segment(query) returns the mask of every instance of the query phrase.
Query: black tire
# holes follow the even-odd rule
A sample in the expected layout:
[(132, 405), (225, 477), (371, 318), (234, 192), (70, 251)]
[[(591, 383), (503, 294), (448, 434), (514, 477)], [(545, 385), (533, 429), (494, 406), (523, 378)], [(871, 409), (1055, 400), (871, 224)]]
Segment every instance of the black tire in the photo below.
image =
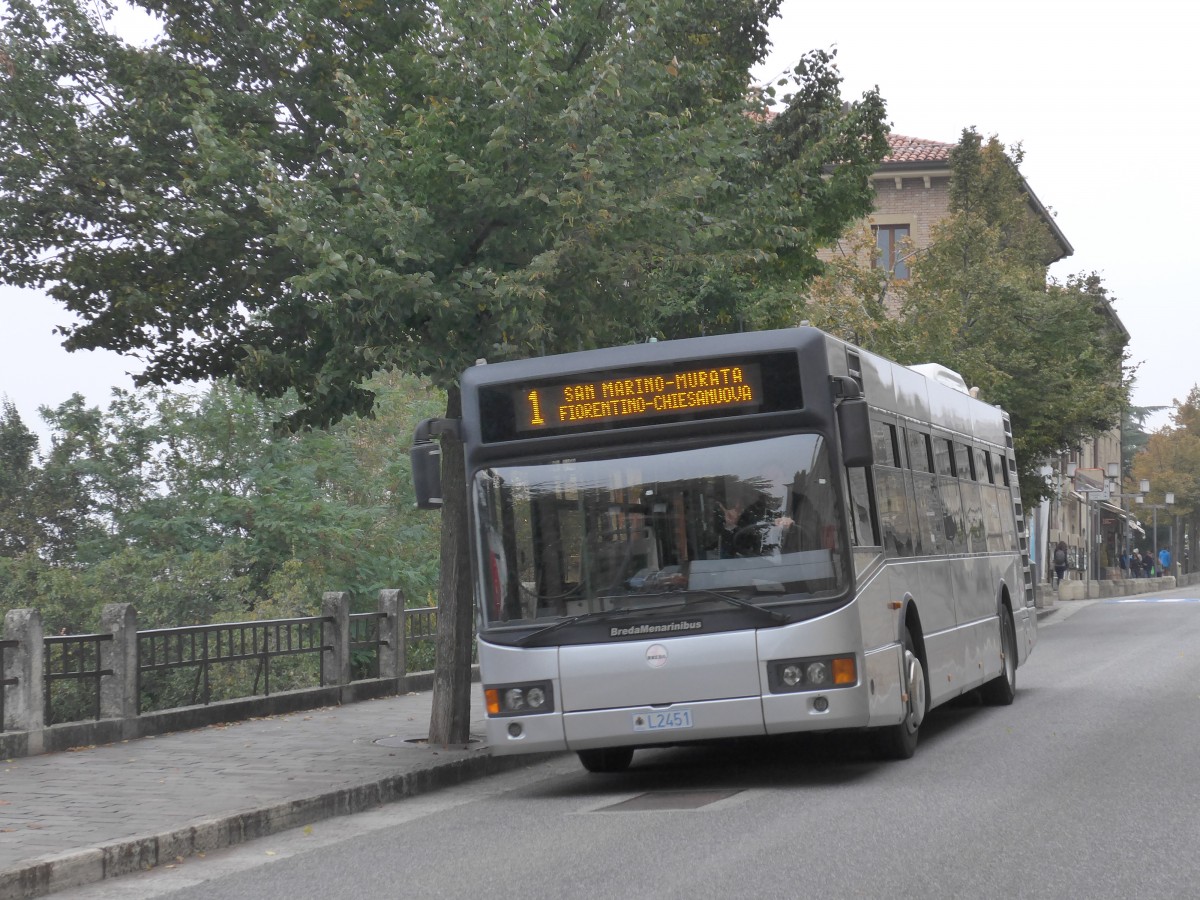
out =
[(576, 751), (581, 763), (589, 772), (602, 774), (623, 772), (628, 768), (632, 760), (634, 749), (627, 747), (616, 747)]
[(898, 724), (877, 729), (873, 736), (876, 755), (883, 759), (898, 760), (911, 758), (914, 754), (919, 740), (919, 728), (928, 709), (928, 675), (922, 662), (916, 653), (915, 645), (910, 632), (906, 626), (903, 636), (904, 663), (909, 684), (907, 710), (903, 721)]
[(1002, 673), (983, 685), (979, 691), (985, 704), (1003, 706), (1012, 704), (1016, 693), (1016, 678), (1017, 650), (1015, 630), (1012, 615), (1008, 608), (1004, 606), (1000, 622), (1001, 637)]

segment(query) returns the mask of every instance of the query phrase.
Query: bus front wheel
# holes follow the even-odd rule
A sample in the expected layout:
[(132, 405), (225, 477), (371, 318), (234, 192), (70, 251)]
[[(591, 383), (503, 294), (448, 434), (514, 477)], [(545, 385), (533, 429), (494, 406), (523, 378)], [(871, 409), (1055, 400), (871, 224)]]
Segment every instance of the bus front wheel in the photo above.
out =
[(928, 686), (926, 673), (920, 658), (916, 654), (915, 645), (910, 631), (906, 626), (903, 637), (903, 657), (906, 697), (904, 718), (900, 723), (878, 729), (873, 736), (877, 755), (886, 759), (908, 759), (914, 755), (918, 741), (920, 725), (927, 710)]
[(630, 765), (633, 755), (633, 749), (628, 747), (617, 747), (576, 751), (580, 761), (586, 770), (593, 773), (617, 773), (625, 771)]

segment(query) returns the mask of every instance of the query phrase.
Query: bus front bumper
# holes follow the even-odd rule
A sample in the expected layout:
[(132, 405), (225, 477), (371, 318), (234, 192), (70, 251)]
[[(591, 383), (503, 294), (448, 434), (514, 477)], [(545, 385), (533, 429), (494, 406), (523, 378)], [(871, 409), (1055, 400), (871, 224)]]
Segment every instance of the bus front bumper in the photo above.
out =
[(619, 746), (649, 747), (700, 741), (868, 726), (870, 715), (866, 689), (862, 685), (826, 691), (784, 694), (650, 706), (489, 718), (486, 723), (488, 744), (494, 755), (580, 750)]

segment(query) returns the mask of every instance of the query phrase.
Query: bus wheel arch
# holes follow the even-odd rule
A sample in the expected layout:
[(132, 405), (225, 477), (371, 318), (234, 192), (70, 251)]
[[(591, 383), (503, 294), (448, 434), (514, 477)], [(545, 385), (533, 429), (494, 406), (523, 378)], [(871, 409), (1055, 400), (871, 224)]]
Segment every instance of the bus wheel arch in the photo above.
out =
[(876, 754), (884, 759), (908, 759), (915, 753), (919, 737), (919, 730), (929, 708), (929, 696), (928, 675), (923, 637), (915, 606), (909, 602), (906, 610), (900, 637), (905, 710), (903, 718), (899, 723), (877, 729), (872, 736)]

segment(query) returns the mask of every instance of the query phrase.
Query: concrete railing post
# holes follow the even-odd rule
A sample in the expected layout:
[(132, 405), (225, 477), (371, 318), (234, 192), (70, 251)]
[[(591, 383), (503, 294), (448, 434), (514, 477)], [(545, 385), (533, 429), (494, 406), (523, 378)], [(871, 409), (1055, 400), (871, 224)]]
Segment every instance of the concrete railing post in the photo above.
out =
[(136, 609), (131, 603), (106, 604), (103, 608), (100, 623), (100, 632), (113, 634), (113, 641), (100, 643), (100, 665), (102, 669), (111, 669), (113, 674), (102, 679), (100, 689), (101, 717), (107, 718), (134, 719), (138, 714), (138, 625)]
[(5, 654), (4, 677), (18, 679), (15, 685), (5, 686), (5, 711), (9, 728), (16, 731), (40, 731), (44, 726), (44, 635), (42, 617), (36, 609), (15, 609), (7, 612), (4, 619), (4, 639), (19, 641), (19, 648)]
[(380, 679), (403, 679), (406, 674), (403, 613), (405, 606), (403, 592), (397, 589), (387, 589), (379, 591), (379, 610), (383, 615), (379, 623), (381, 641), (387, 641), (387, 646), (380, 646), (379, 673)]
[(350, 606), (349, 594), (345, 592), (327, 592), (323, 594), (322, 609), (322, 616), (334, 620), (323, 623), (323, 644), (331, 649), (325, 650), (324, 659), (323, 686), (338, 685), (349, 685), (351, 681), (350, 632), (349, 618)]

